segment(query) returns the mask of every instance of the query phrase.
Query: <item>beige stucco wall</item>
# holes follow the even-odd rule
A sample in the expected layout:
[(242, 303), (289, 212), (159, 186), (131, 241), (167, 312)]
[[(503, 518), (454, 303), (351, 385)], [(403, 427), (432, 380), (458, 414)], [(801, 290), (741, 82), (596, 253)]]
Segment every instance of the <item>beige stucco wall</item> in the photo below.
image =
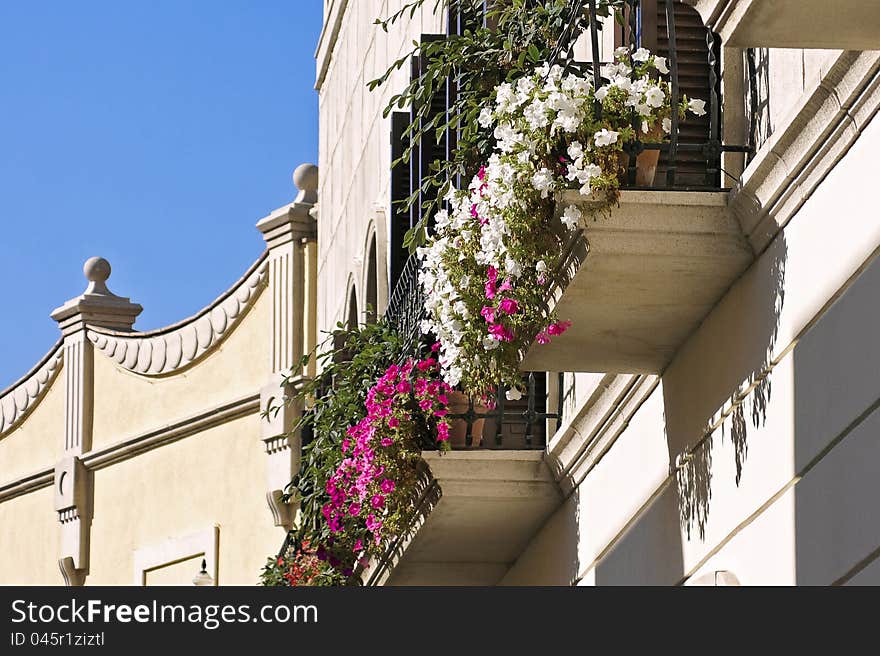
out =
[(57, 554), (59, 535), (58, 523), (53, 508), (53, 488), (49, 486), (0, 503), (0, 585), (56, 585), (62, 582), (57, 563)]
[(270, 364), (271, 297), (264, 292), (228, 336), (204, 358), (188, 368), (163, 377), (142, 376), (127, 371), (99, 352), (95, 352), (95, 412), (93, 432), (93, 448), (99, 448), (122, 439), (199, 413), (209, 408), (258, 392), (269, 376)]
[(57, 455), (63, 446), (64, 436), (64, 378), (63, 367), (59, 366), (57, 374), (46, 393), (18, 426), (0, 439), (0, 483), (5, 483), (54, 465)]
[[(390, 119), (382, 118), (382, 111), (391, 95), (400, 92), (409, 80), (409, 65), (397, 71), (385, 86), (373, 92), (367, 90), (367, 83), (384, 73), (389, 63), (406, 53), (421, 33), (445, 33), (445, 22), (430, 13), (434, 2), (428, 2), (412, 21), (404, 20), (391, 27), (387, 33), (373, 23), (377, 17), (385, 16), (400, 3), (385, 0), (360, 0), (348, 3), (324, 81), (319, 90), (319, 117), (320, 121), (319, 164), (321, 175), (319, 194), (321, 201), (318, 240), (319, 245), (318, 266), (318, 329), (326, 330), (345, 317), (347, 294), (351, 283), (356, 285), (359, 311), (363, 312), (367, 238), (371, 221), (388, 222), (390, 163)], [(379, 265), (387, 271), (387, 259)]]
[(88, 585), (132, 584), (135, 550), (219, 525), (219, 583), (224, 584), (255, 584), (267, 556), (278, 550), (283, 538), (283, 531), (272, 526), (265, 500), (263, 486), (265, 455), (259, 436), (259, 416), (255, 414), (225, 424), (95, 472), (95, 502), (91, 551), (92, 564)]
[[(871, 187), (873, 154), (880, 145), (880, 122), (874, 120), (771, 246), (721, 300), (665, 371), (660, 385), (641, 407), (610, 450), (536, 536), (505, 579), (505, 583), (674, 584), (710, 571), (731, 570), (742, 583), (820, 584), (877, 582), (880, 569), (870, 563), (880, 543), (876, 472), (880, 357), (875, 338), (880, 330), (880, 264), (875, 255), (880, 243), (880, 225), (866, 196)], [(745, 429), (743, 440), (732, 440), (732, 415), (714, 434), (708, 456), (701, 466), (705, 535), (695, 525), (689, 537), (678, 519), (681, 500), (674, 478), (666, 476), (670, 464), (730, 407), (732, 396), (770, 363), (774, 363), (768, 386), (760, 385), (743, 399)], [(736, 484), (735, 449), (745, 452), (741, 482)], [(589, 389), (578, 389), (577, 396), (586, 399)]]

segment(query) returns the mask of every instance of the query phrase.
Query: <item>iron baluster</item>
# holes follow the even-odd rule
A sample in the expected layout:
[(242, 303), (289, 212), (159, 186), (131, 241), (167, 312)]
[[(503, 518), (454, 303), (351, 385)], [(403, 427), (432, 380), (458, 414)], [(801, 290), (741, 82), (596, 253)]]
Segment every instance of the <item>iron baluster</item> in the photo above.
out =
[(671, 127), (668, 165), (666, 175), (666, 185), (668, 189), (675, 186), (676, 171), (678, 150), (679, 126), (679, 92), (678, 63), (675, 28), (675, 13), (673, 0), (666, 0), (667, 33), (670, 70), (671, 74), (670, 104), (671, 108)]

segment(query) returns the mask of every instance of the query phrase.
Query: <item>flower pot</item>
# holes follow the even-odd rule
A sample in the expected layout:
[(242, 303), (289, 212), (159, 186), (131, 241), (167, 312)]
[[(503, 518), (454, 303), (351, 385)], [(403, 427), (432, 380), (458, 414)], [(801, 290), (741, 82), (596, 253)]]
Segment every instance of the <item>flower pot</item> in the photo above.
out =
[[(467, 430), (467, 420), (460, 418), (450, 420), (449, 441), (451, 447), (463, 447), (467, 446), (466, 442)], [(459, 391), (453, 391), (448, 394), (449, 401), (448, 409), (450, 416), (468, 413), (469, 400), (467, 395)], [(473, 421), (471, 430), (472, 436), (471, 447), (477, 447), (481, 445), (485, 418), (478, 418)], [(473, 409), (475, 413), (481, 414), (487, 412), (487, 407), (475, 399)]]
[[(649, 187), (653, 185), (661, 150), (656, 149), (646, 149), (636, 157), (636, 178), (635, 185), (643, 187)], [(648, 133), (640, 133), (640, 139), (653, 143), (661, 141), (665, 135), (661, 123), (657, 122), (653, 125)], [(619, 154), (618, 165), (618, 175), (622, 184), (627, 183), (627, 168), (629, 164), (629, 155), (625, 151)]]

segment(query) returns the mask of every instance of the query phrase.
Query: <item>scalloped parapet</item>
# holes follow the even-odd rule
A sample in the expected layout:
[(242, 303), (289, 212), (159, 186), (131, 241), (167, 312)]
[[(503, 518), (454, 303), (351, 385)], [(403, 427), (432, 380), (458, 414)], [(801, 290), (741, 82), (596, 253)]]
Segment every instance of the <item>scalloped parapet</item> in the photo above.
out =
[(0, 393), (0, 437), (8, 433), (20, 423), (42, 398), (60, 369), (63, 358), (62, 341), (58, 341), (52, 348), (34, 368), (18, 381)]
[(266, 285), (267, 279), (267, 260), (264, 254), (239, 281), (213, 303), (197, 314), (174, 325), (152, 331), (140, 332), (125, 332), (89, 326), (87, 336), (96, 349), (125, 369), (138, 374), (148, 376), (159, 376), (169, 374), (188, 366), (201, 358), (221, 341), (238, 323)]

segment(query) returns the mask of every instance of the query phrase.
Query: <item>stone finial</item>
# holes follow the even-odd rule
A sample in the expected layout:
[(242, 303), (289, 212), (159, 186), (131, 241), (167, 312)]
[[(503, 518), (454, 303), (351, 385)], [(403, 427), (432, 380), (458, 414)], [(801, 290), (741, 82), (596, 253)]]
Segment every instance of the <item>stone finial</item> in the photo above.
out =
[(277, 209), (272, 212), (257, 223), (257, 228), (262, 232), (267, 243), (272, 248), (286, 243), (291, 239), (313, 239), (316, 235), (316, 221), (312, 213), (318, 201), (318, 192), (319, 172), (318, 167), (313, 164), (305, 163), (296, 168), (292, 177), (295, 184), (300, 191), (294, 202)]
[(317, 194), (319, 179), (319, 169), (315, 164), (305, 163), (300, 165), (294, 170), (292, 178), (294, 183), (300, 192), (296, 199), (296, 202), (314, 204), (317, 202)]
[(106, 286), (106, 282), (112, 271), (110, 263), (105, 259), (101, 257), (91, 257), (83, 264), (83, 274), (90, 283), (85, 292), (87, 294), (92, 294), (113, 295)]
[(91, 257), (83, 264), (83, 272), (88, 282), (88, 286), (82, 294), (68, 301), (51, 313), (51, 317), (58, 322), (62, 330), (66, 334), (86, 324), (118, 330), (130, 331), (136, 318), (142, 311), (142, 306), (131, 302), (129, 298), (117, 296), (110, 291), (106, 284), (112, 270), (110, 263), (102, 257)]

